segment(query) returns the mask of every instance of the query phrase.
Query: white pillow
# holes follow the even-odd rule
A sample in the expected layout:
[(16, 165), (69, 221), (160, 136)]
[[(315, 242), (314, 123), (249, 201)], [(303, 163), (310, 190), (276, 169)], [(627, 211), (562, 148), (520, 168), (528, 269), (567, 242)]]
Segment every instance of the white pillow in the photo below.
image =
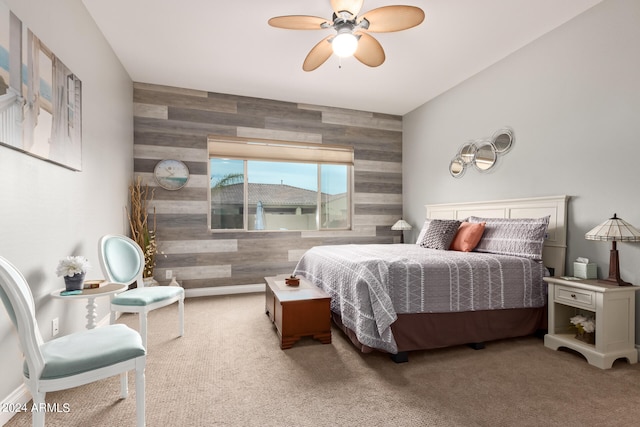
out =
[(426, 219), (424, 223), (416, 241), (416, 245), (420, 245), (423, 240), (428, 228), (431, 221), (430, 219)]

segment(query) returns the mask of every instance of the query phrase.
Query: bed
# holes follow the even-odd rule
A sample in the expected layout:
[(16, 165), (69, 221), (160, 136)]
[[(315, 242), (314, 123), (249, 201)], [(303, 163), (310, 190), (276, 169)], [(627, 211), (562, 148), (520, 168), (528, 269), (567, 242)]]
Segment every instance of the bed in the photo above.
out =
[[(317, 246), (303, 254), (293, 273), (304, 277), (331, 295), (332, 319), (362, 352), (381, 351), (389, 353), (396, 362), (406, 362), (410, 351), (469, 344), (482, 347), (483, 343), (500, 339), (529, 335), (546, 327), (546, 286), (541, 278), (547, 275), (563, 275), (565, 266), (567, 196), (466, 203), (426, 205), (426, 220), (417, 241), (422, 244), (352, 245)], [(484, 231), (472, 251), (448, 250), (449, 243), (429, 241), (435, 227), (457, 228), (462, 222), (482, 226)], [(538, 237), (531, 237), (532, 229)]]

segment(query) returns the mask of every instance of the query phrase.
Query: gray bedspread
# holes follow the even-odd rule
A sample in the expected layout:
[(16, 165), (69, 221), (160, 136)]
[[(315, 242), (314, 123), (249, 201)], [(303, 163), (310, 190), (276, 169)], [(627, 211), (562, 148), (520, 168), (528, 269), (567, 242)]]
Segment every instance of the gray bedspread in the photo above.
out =
[(377, 245), (346, 245), (314, 247), (306, 252), (298, 263), (294, 273), (306, 278), (325, 291), (332, 297), (331, 310), (340, 315), (345, 326), (354, 331), (361, 344), (393, 353), (398, 353), (390, 326), (400, 313), (435, 313), (535, 307), (542, 307), (546, 302), (546, 285), (542, 279), (545, 269), (541, 263), (524, 258), (483, 253), (433, 250), (410, 244), (381, 244)]

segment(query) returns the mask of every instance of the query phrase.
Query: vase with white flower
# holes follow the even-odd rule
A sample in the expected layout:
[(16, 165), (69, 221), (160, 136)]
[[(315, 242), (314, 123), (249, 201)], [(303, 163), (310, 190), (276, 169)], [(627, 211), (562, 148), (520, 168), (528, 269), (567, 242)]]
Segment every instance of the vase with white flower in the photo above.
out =
[(82, 290), (86, 273), (91, 268), (90, 264), (86, 258), (82, 256), (68, 256), (61, 260), (60, 259), (56, 272), (58, 277), (63, 276), (65, 281), (65, 287), (67, 291), (78, 290)]
[(595, 344), (595, 321), (594, 317), (587, 317), (583, 315), (579, 314), (569, 319), (571, 323), (577, 330), (575, 338), (581, 341), (591, 344)]

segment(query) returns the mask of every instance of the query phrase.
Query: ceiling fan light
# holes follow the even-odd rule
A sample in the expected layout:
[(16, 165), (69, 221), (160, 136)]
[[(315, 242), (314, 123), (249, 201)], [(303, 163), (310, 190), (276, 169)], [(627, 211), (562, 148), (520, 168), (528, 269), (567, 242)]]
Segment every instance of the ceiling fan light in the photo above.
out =
[(356, 36), (349, 32), (343, 32), (345, 33), (340, 33), (333, 39), (332, 44), (332, 48), (334, 53), (338, 56), (342, 58), (348, 57), (352, 56), (355, 52), (357, 48), (358, 44), (358, 40)]

